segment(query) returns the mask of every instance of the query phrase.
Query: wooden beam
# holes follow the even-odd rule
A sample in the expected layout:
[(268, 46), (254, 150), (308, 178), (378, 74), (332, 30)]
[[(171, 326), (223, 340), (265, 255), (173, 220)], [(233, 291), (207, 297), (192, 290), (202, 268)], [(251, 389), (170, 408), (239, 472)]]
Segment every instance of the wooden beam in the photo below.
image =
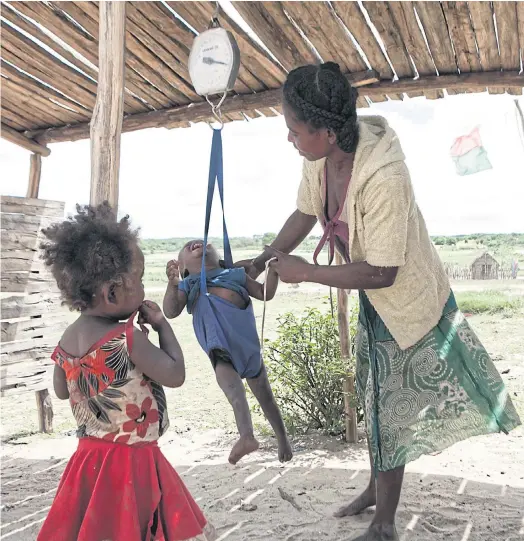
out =
[(1, 128), (1, 137), (34, 153), (40, 154), (44, 156), (49, 156), (51, 152), (45, 145), (39, 143), (32, 139), (27, 137), (13, 129), (2, 123)]
[[(340, 345), (341, 358), (349, 363), (351, 356), (351, 341), (349, 326), (348, 293), (343, 289), (337, 289), (337, 315)], [(358, 443), (356, 408), (353, 407), (352, 400), (354, 393), (354, 374), (348, 374), (344, 380), (343, 385), (346, 434), (346, 441), (349, 443)], [(341, 265), (343, 262), (341, 255), (336, 252), (336, 264)]]
[(41, 167), (42, 163), (41, 158), (41, 154), (33, 153), (30, 158), (30, 171), (28, 189), (26, 197), (33, 199), (37, 199), (38, 197), (40, 184), (41, 172)]
[[(394, 82), (386, 81), (378, 82), (378, 73), (372, 70), (347, 75), (349, 81), (360, 90), (360, 96), (374, 98), (386, 94), (397, 94), (417, 92), (429, 92), (446, 88), (461, 90), (471, 89), (481, 92), (486, 86), (509, 87), (524, 87), (524, 76), (516, 72), (488, 72), (451, 75), (422, 77), (418, 79), (406, 78)], [(164, 127), (177, 122), (196, 122), (208, 120), (211, 116), (208, 103), (203, 103), (126, 116), (123, 122), (122, 131), (127, 132), (143, 129)], [(238, 95), (226, 99), (221, 109), (224, 114), (279, 106), (281, 102), (281, 88), (250, 94)], [(27, 133), (41, 143), (48, 143), (84, 139), (89, 136), (89, 125), (85, 123), (67, 127), (35, 131)]]
[[(177, 122), (194, 122), (205, 121), (212, 117), (209, 104), (205, 102), (186, 106), (182, 106), (146, 113), (126, 116), (123, 121), (122, 132), (136, 131), (142, 129), (164, 127)], [(223, 114), (264, 109), (270, 107), (276, 107), (280, 105), (282, 100), (282, 89), (275, 89), (260, 92), (233, 96), (225, 100), (221, 108)], [(40, 130), (28, 133), (40, 142), (52, 142), (75, 141), (89, 137), (89, 123), (84, 123), (62, 128), (53, 128), (46, 130)], [(379, 74), (374, 70), (366, 70), (366, 71), (349, 74), (347, 78), (354, 87), (358, 88), (379, 81)]]
[(112, 0), (100, 3), (99, 34), (99, 75), (96, 101), (90, 130), (91, 146), (91, 181), (90, 204), (95, 205), (108, 201), (116, 212), (118, 205), (118, 188), (120, 156), (120, 140), (122, 127), (124, 94), (125, 64), (125, 3)]

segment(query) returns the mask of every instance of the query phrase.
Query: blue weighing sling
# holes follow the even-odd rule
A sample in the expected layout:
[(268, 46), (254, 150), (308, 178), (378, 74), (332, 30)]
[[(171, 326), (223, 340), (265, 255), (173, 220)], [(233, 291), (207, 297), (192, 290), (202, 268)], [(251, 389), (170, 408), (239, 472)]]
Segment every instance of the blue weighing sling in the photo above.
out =
[[(243, 309), (215, 295), (208, 293), (208, 286), (222, 286), (221, 280), (217, 280), (217, 273), (213, 272), (206, 275), (205, 261), (212, 204), (216, 180), (221, 201), (223, 220), (224, 261), (226, 269), (233, 269), (233, 259), (225, 220), (224, 207), (222, 138), (220, 129), (213, 129), (213, 134), (208, 185), (203, 253), (199, 287), (200, 291), (198, 297), (191, 308), (193, 315), (193, 327), (200, 346), (210, 357), (217, 353), (221, 359), (227, 358), (242, 378), (253, 378), (259, 375), (262, 367), (261, 348), (256, 326), (252, 303), (246, 290), (242, 296), (247, 300), (247, 306)], [(239, 272), (242, 273), (243, 269), (234, 269), (231, 278), (236, 282), (229, 288), (238, 291), (239, 283)], [(227, 276), (227, 271), (218, 272)], [(227, 279), (223, 285), (227, 288)], [(245, 271), (243, 275), (245, 287)]]

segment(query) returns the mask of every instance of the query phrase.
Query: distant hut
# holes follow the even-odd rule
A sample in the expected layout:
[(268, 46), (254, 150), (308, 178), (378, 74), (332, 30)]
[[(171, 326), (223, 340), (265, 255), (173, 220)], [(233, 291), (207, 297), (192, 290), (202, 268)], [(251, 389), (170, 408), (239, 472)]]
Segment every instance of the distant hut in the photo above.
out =
[(493, 256), (486, 252), (473, 261), (471, 265), (471, 278), (474, 280), (482, 280), (497, 279), (499, 274), (500, 264), (495, 260)]

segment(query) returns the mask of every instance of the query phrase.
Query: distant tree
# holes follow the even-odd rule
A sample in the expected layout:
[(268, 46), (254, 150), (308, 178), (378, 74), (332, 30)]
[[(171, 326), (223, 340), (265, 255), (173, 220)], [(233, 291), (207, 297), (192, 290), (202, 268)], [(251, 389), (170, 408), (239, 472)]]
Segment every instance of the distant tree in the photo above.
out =
[(276, 234), (274, 233), (265, 233), (262, 237), (261, 241), (263, 246), (268, 245), (269, 245), (275, 240), (276, 236)]

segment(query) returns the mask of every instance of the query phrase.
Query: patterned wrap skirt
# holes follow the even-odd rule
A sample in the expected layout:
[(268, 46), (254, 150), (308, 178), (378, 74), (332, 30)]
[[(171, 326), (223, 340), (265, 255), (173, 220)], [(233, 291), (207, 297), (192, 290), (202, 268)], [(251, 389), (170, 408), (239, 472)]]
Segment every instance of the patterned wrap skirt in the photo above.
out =
[(401, 350), (364, 293), (360, 291), (360, 309), (356, 342), (356, 387), (360, 403), (364, 410), (366, 425), (375, 471), (388, 471), (412, 461), (425, 454), (435, 453), (469, 437), (498, 432), (507, 433), (521, 424), (520, 420), (502, 380), (489, 355), (458, 308), (452, 292), (438, 324), (416, 344), (406, 350)]
[(213, 541), (216, 536), (179, 476), (164, 456), (155, 442), (142, 445), (129, 445), (109, 442), (94, 438), (80, 438), (77, 450), (70, 460), (63, 474), (53, 504), (36, 541)]

